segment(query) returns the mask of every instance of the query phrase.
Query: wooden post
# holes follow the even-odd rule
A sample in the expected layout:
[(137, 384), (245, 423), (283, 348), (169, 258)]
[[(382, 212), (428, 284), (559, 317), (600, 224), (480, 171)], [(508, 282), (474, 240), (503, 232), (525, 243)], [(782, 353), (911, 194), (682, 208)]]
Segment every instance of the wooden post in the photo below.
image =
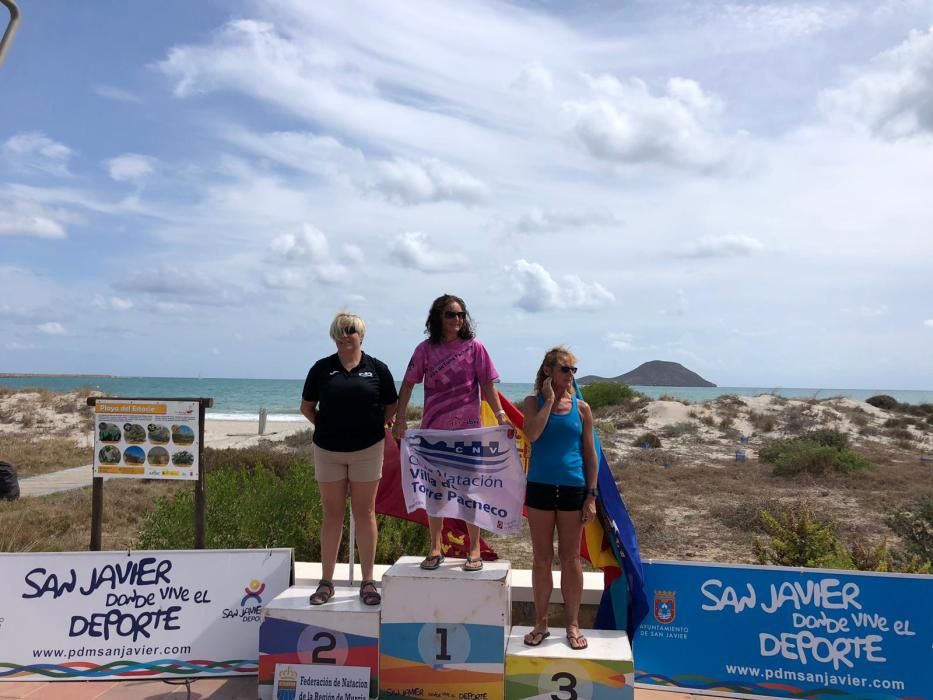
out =
[(101, 551), (102, 545), (102, 523), (103, 501), (103, 477), (94, 477), (92, 480), (92, 519), (91, 528), (90, 551)]
[(261, 408), (259, 413), (259, 417), (258, 434), (261, 435), (265, 434), (267, 419), (267, 412), (266, 408)]
[[(195, 533), (195, 549), (204, 549), (206, 537), (206, 505), (205, 482), (204, 444), (206, 405), (202, 399), (199, 403), (199, 461), (198, 478), (195, 485), (195, 521), (194, 525)], [(212, 404), (212, 400), (208, 400), (208, 405)]]

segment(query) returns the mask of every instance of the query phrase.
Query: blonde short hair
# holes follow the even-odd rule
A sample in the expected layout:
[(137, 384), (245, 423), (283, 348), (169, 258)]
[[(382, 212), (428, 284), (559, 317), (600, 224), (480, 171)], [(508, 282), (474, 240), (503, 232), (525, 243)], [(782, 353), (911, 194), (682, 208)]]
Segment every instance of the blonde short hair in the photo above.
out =
[(346, 335), (345, 329), (350, 328), (356, 331), (362, 341), (365, 334), (365, 323), (358, 315), (348, 312), (338, 312), (335, 316), (331, 324), (329, 333), (331, 338), (335, 341)]
[[(534, 385), (534, 390), (536, 394), (540, 393), (542, 386), (548, 375), (545, 372), (545, 368), (552, 367), (556, 367), (560, 362), (561, 358), (566, 357), (571, 365), (577, 364), (577, 359), (573, 353), (564, 346), (556, 346), (547, 351), (538, 370)], [(572, 385), (569, 390), (569, 393), (575, 393)]]

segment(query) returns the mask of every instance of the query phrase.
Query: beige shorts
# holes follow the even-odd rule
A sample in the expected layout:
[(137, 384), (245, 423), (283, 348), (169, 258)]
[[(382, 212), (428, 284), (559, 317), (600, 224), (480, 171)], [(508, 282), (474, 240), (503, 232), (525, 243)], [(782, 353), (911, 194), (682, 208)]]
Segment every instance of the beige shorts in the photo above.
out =
[(316, 480), (320, 482), (333, 482), (347, 479), (353, 482), (370, 482), (380, 480), (382, 472), (384, 448), (384, 441), (379, 441), (372, 446), (362, 450), (347, 452), (338, 452), (326, 450), (317, 445), (313, 445), (313, 456)]

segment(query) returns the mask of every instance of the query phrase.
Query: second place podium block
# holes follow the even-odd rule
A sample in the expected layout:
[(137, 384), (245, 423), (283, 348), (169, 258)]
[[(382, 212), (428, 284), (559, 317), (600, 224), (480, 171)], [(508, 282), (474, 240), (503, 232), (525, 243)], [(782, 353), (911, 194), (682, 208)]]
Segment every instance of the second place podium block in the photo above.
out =
[(505, 647), (511, 619), (510, 565), (508, 561), (486, 562), (482, 571), (465, 573), (461, 568), (463, 560), (446, 560), (438, 570), (426, 571), (420, 568), (421, 557), (403, 557), (382, 576), (383, 601), (380, 655), (380, 698), (417, 697), (453, 700), (502, 700), (504, 691)]
[(370, 695), (375, 698), (378, 686), (380, 606), (366, 606), (360, 601), (357, 588), (337, 587), (333, 598), (324, 605), (311, 606), (308, 599), (317, 587), (295, 586), (280, 594), (263, 609), (260, 628), (258, 681), (260, 699), (271, 700), (276, 664), (321, 664), (333, 667), (344, 666), (368, 667), (370, 677)]

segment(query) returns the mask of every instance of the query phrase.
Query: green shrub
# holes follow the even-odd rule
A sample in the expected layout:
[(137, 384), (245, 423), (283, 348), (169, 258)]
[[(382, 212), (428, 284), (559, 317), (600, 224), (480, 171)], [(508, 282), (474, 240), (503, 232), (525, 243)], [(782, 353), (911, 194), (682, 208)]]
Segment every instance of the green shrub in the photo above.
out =
[(910, 504), (891, 513), (885, 517), (885, 522), (902, 540), (908, 554), (914, 555), (926, 561), (933, 561), (933, 498), (925, 496)]
[(757, 431), (766, 432), (773, 432), (776, 428), (776, 420), (774, 416), (754, 411), (751, 411), (748, 418), (751, 424)]
[(690, 421), (684, 421), (665, 426), (663, 429), (663, 436), (670, 438), (677, 438), (689, 435), (694, 435), (698, 432), (699, 428), (696, 424)]
[(792, 567), (819, 567), (849, 569), (853, 567), (851, 557), (839, 540), (833, 523), (816, 519), (807, 503), (799, 502), (774, 512), (762, 511), (760, 515), (762, 525), (768, 534), (768, 539), (756, 537), (753, 542), (753, 550), (758, 563)]
[(636, 447), (642, 447), (646, 445), (652, 449), (657, 449), (662, 447), (661, 439), (654, 433), (649, 432), (641, 435), (632, 442), (632, 445)]
[(591, 407), (595, 409), (613, 405), (620, 405), (642, 396), (625, 384), (610, 382), (601, 382), (599, 383), (585, 386), (581, 392), (582, 397)]
[(890, 410), (898, 408), (898, 401), (889, 395), (881, 395), (876, 395), (866, 399), (866, 403), (881, 409)]
[(795, 438), (778, 439), (770, 441), (759, 450), (759, 459), (774, 466), (774, 475), (790, 476), (803, 472), (813, 474), (821, 474), (831, 471), (850, 472), (871, 469), (871, 463), (859, 454), (848, 447), (848, 439), (847, 434), (831, 430), (817, 430)]
[[(292, 547), (297, 560), (316, 561), (320, 559), (321, 500), (311, 464), (303, 460), (291, 459), (286, 468), (281, 469), (280, 456), (266, 453), (276, 465), (257, 463), (248, 466), (218, 467), (216, 463), (206, 476), (207, 509), (206, 514), (206, 547), (220, 549), (237, 548)], [(169, 498), (161, 499), (152, 513), (146, 517), (138, 535), (139, 547), (143, 549), (187, 549), (193, 541), (193, 490), (183, 490)], [(378, 516), (380, 534), (376, 555), (376, 563), (393, 563), (401, 554), (423, 551), (427, 541), (427, 530), (419, 525), (398, 519)], [(348, 559), (346, 527), (338, 557), (342, 562)]]

